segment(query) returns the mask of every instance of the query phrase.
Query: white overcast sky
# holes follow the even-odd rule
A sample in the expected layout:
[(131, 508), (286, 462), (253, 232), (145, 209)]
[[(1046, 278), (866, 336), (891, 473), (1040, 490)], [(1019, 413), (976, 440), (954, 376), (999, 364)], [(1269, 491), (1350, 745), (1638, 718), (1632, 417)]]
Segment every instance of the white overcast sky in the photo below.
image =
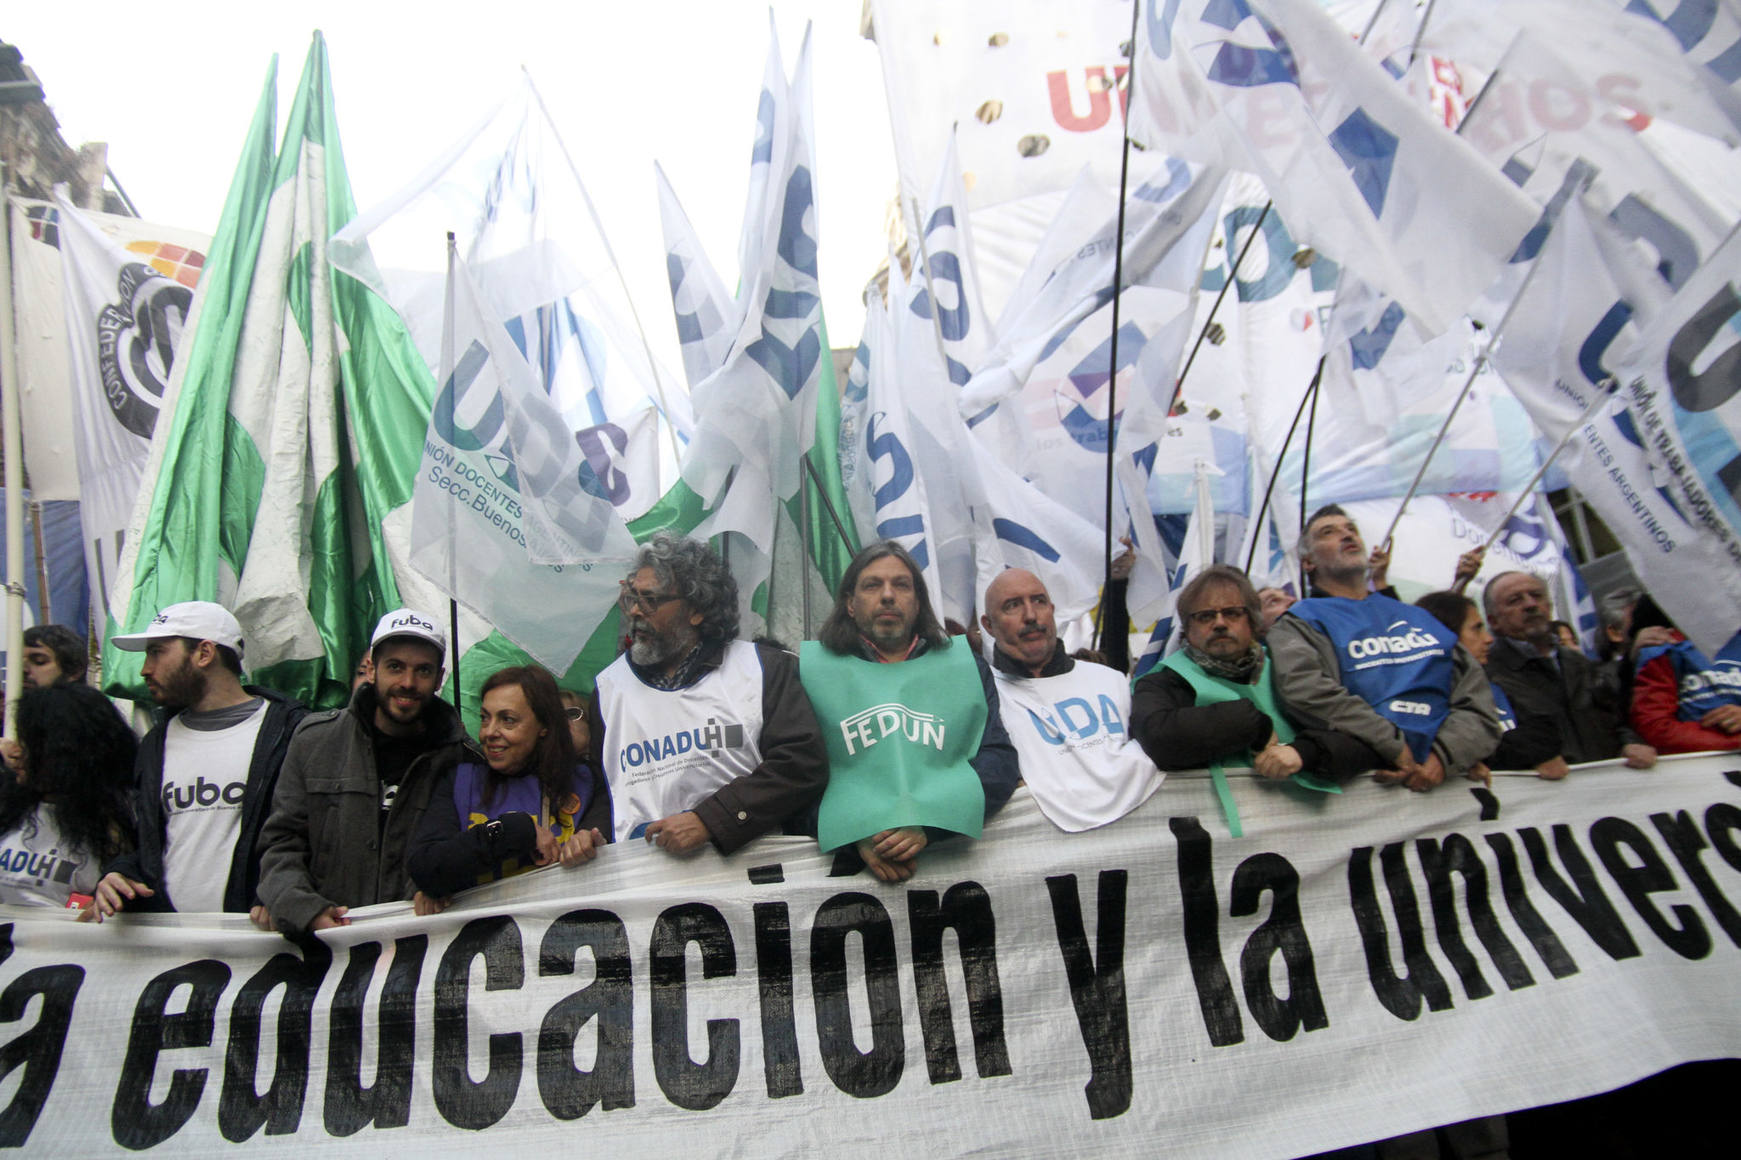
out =
[[(17, 46), (37, 75), (68, 142), (107, 141), (110, 167), (145, 219), (212, 232), (273, 52), (279, 55), (280, 131), (315, 28), (327, 39), (343, 150), (357, 203), (364, 211), (398, 190), (514, 86), (522, 64), (529, 70), (582, 174), (655, 342), (677, 366), (653, 171), (660, 161), (724, 281), (733, 286), (755, 111), (766, 56), (769, 6), (762, 0), (472, 0), (466, 3), (305, 2), (281, 4), (184, 0), (166, 4), (109, 3), (10, 5), (0, 20), (0, 38)], [(788, 76), (808, 21), (812, 22), (820, 272), (832, 346), (854, 345), (862, 327), (861, 289), (887, 253), (883, 219), (897, 184), (877, 47), (858, 35), (862, 0), (778, 0), (772, 5)]]

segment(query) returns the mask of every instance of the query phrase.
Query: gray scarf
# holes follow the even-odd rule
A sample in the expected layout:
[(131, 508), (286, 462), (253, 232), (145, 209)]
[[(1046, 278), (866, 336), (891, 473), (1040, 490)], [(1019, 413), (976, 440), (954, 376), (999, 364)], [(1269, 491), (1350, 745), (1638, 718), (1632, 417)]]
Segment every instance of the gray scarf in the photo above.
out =
[(1187, 656), (1209, 675), (1234, 682), (1249, 684), (1256, 680), (1261, 671), (1263, 652), (1261, 643), (1255, 642), (1248, 651), (1233, 660), (1219, 660), (1188, 643), (1184, 647)]

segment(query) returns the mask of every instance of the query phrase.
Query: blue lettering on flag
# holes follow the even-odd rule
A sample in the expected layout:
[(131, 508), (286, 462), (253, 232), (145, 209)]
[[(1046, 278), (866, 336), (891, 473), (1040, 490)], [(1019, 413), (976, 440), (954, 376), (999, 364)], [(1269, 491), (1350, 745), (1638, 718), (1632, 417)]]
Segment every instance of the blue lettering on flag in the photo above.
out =
[(1356, 108), (1328, 137), (1333, 148), (1348, 168), (1357, 188), (1376, 218), (1382, 215), (1399, 139), (1374, 120), (1362, 108)]

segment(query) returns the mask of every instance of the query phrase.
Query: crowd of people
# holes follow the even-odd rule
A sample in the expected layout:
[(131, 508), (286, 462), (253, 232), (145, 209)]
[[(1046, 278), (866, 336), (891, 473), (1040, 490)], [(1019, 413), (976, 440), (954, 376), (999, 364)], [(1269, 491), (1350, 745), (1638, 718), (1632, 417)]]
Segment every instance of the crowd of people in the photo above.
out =
[(980, 646), (937, 621), (920, 565), (896, 542), (873, 543), (852, 559), (826, 623), (797, 650), (740, 638), (738, 589), (726, 564), (706, 543), (663, 533), (645, 544), (621, 587), (622, 650), (583, 698), (536, 664), (502, 669), (483, 682), (477, 737), (442, 692), (448, 639), (434, 616), (404, 608), (381, 618), (344, 708), (315, 713), (272, 690), (243, 683), (244, 638), (235, 616), (214, 602), (177, 603), (114, 645), (143, 654), (142, 677), (163, 718), (138, 742), (113, 705), (84, 682), (84, 641), (58, 625), (30, 630), (17, 734), (0, 794), (0, 902), (79, 906), (95, 922), (127, 910), (248, 912), (259, 926), (296, 937), (348, 922), (353, 908), (409, 898), (419, 914), (436, 913), (465, 888), (550, 864), (580, 867), (611, 842), (643, 841), (678, 858), (706, 844), (727, 855), (770, 831), (813, 836), (841, 872), (898, 882), (914, 876), (931, 845), (973, 839), (1023, 783), (1047, 819), (1068, 833), (1111, 824), (1158, 792), (1166, 770), (1236, 767), (1326, 793), (1361, 775), (1417, 792), (1506, 769), (1563, 779), (1576, 764), (1615, 758), (1648, 769), (1662, 752), (1741, 748), (1741, 633), (1714, 658), (1705, 657), (1638, 591), (1616, 593), (1602, 605), (1605, 655), (1595, 659), (1562, 638), (1542, 578), (1519, 571), (1489, 577), (1478, 605), (1462, 591), (1483, 565), (1479, 551), (1461, 559), (1451, 588), (1405, 605), (1385, 583), (1386, 552), (1369, 552), (1353, 519), (1333, 505), (1310, 516), (1301, 543), (1306, 596), (1264, 588), (1225, 564), (1202, 569), (1176, 597), (1182, 645), (1133, 684), (1121, 669), (1066, 652), (1044, 582), (1022, 569), (1002, 572), (983, 593)]

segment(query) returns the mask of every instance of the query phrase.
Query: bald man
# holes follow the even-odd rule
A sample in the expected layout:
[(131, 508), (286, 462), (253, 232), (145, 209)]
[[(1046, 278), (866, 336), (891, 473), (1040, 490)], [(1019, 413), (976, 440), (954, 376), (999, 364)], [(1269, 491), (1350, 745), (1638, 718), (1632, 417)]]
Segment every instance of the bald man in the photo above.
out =
[(1108, 824), (1139, 806), (1158, 789), (1164, 776), (1129, 735), (1130, 689), (1124, 675), (1109, 667), (1071, 658), (1058, 640), (1052, 602), (1042, 581), (1029, 571), (1013, 569), (1001, 573), (986, 589), (981, 624), (995, 643), (992, 661), (1003, 719), (1019, 756), (1023, 778), (1046, 817), (1064, 831), (1080, 831)]

